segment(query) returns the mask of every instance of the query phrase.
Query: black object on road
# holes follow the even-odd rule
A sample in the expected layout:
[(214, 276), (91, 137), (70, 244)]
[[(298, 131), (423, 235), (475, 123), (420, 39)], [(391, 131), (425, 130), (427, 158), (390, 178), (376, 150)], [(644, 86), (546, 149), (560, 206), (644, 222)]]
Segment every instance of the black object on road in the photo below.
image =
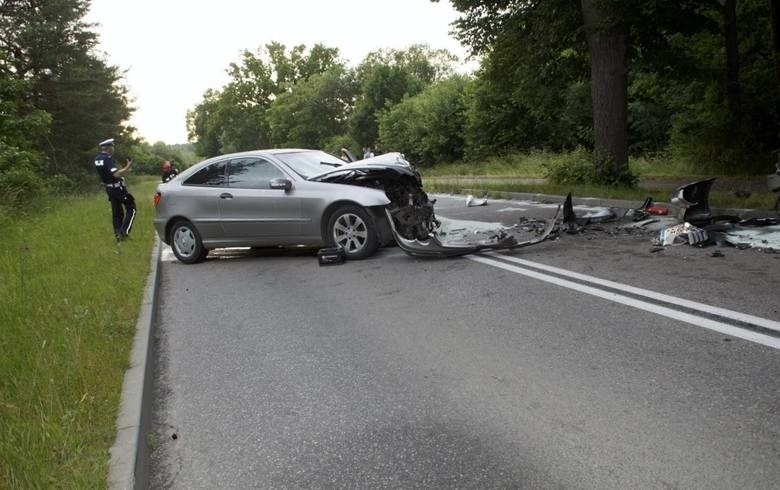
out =
[(320, 266), (327, 265), (334, 265), (343, 264), (346, 260), (346, 254), (342, 247), (337, 247), (333, 248), (323, 248), (319, 250), (317, 254), (319, 263)]

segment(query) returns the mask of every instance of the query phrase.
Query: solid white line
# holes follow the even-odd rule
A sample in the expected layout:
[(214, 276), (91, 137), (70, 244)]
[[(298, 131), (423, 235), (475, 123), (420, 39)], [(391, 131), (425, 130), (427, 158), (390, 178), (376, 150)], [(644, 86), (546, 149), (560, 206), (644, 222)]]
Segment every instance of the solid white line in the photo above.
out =
[(780, 332), (780, 322), (735, 311), (683, 299), (657, 292), (627, 285), (550, 266), (493, 252), (489, 252), (488, 255), (536, 269), (542, 270), (562, 275), (600, 285), (621, 290), (633, 294), (703, 312), (734, 320), (743, 322)]
[(735, 326), (675, 310), (593, 287), (559, 278), (480, 256), (469, 255), (465, 257), (473, 261), (537, 279), (543, 281), (582, 292), (611, 301), (691, 324), (695, 326), (703, 327), (723, 334), (761, 344), (776, 349), (780, 349), (780, 339), (740, 328)]

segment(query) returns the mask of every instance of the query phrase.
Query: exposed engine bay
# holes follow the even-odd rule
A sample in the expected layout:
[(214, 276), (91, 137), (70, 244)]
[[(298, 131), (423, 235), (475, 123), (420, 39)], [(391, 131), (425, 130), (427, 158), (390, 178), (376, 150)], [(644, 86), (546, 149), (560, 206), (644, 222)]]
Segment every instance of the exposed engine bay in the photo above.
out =
[(330, 173), (324, 180), (328, 182), (360, 186), (382, 190), (391, 202), (388, 206), (389, 211), (396, 229), (405, 239), (425, 239), (438, 227), (439, 223), (434, 214), (434, 208), (435, 200), (431, 201), (423, 190), (419, 173), (410, 166), (388, 165), (368, 165), (361, 168), (353, 168), (344, 172)]

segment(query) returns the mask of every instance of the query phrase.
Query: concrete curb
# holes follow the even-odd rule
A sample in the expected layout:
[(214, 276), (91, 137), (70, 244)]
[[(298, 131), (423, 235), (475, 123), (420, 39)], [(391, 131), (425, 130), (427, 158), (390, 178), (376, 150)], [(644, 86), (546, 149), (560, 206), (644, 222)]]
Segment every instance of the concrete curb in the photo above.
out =
[(146, 463), (149, 449), (144, 437), (151, 425), (148, 415), (151, 402), (151, 377), (153, 373), (152, 342), (153, 329), (157, 308), (157, 292), (159, 285), (159, 263), (161, 244), (157, 236), (150, 263), (150, 269), (136, 326), (136, 332), (130, 358), (130, 366), (125, 373), (117, 422), (117, 436), (110, 452), (108, 484), (111, 490), (128, 490), (141, 487), (148, 478)]

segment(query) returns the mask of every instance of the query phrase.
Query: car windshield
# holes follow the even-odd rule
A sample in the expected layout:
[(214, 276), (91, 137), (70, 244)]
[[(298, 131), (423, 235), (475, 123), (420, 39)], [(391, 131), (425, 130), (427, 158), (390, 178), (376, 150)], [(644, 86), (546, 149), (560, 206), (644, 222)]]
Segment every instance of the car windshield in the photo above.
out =
[(334, 156), (322, 151), (310, 151), (283, 153), (274, 155), (299, 175), (304, 178), (309, 178), (345, 164), (344, 161)]

